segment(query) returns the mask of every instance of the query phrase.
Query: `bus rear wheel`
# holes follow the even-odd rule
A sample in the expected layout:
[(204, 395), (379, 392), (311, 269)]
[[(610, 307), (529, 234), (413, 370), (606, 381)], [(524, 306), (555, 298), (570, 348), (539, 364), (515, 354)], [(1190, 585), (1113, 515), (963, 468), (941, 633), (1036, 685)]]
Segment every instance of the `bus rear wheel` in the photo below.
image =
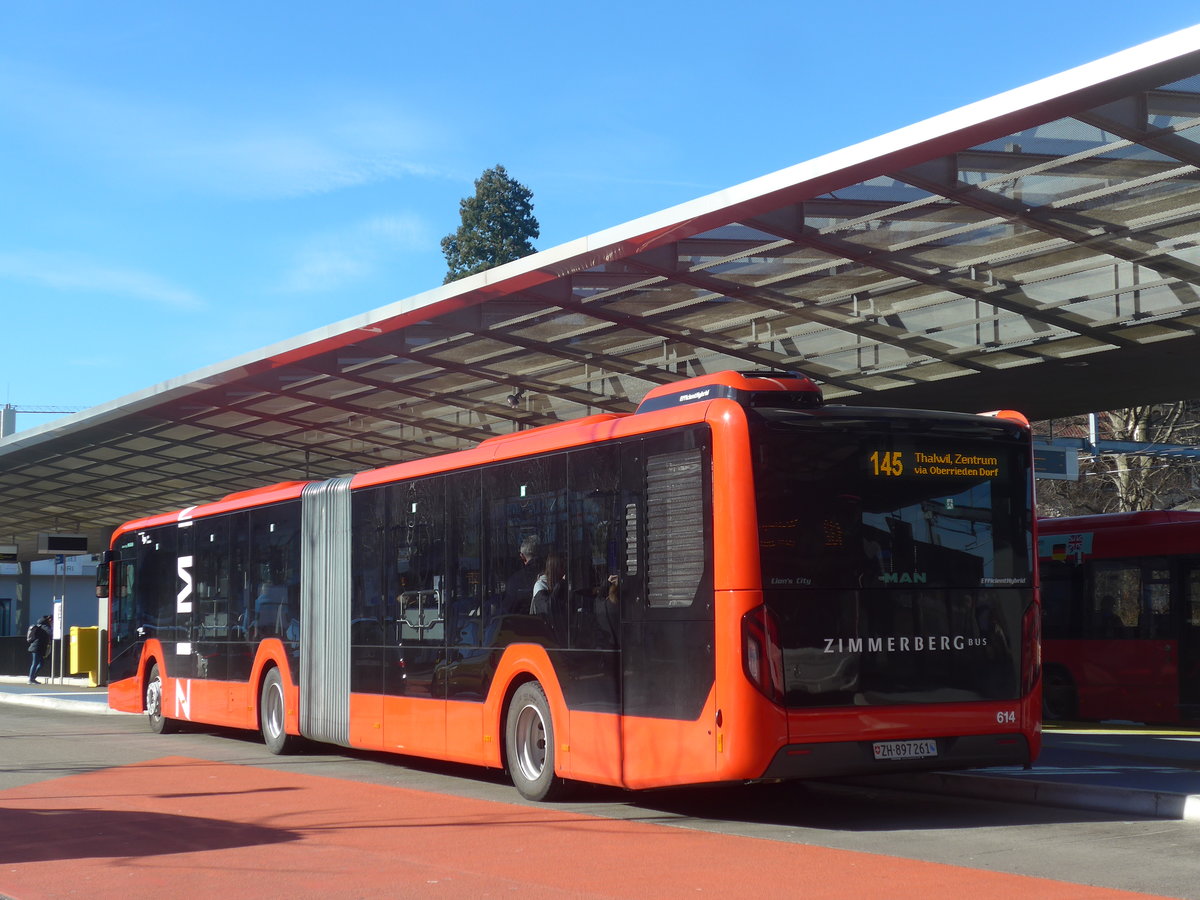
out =
[(294, 749), (297, 740), (286, 732), (286, 704), (282, 678), (278, 668), (271, 668), (264, 679), (260, 695), (260, 730), (266, 746), (271, 753), (278, 755), (286, 754)]
[(1045, 670), (1043, 685), (1043, 720), (1060, 721), (1074, 719), (1077, 714), (1077, 695), (1074, 683), (1067, 671), (1057, 667), (1049, 667)]
[(565, 782), (555, 776), (555, 748), (553, 722), (544, 690), (538, 682), (527, 682), (519, 687), (513, 695), (506, 718), (506, 756), (509, 773), (515, 787), (524, 798), (535, 801), (559, 799), (567, 792)]
[(151, 665), (145, 685), (145, 709), (150, 727), (155, 733), (164, 734), (171, 733), (177, 729), (177, 722), (164, 715), (162, 697), (163, 692), (161, 675), (159, 667), (156, 663)]

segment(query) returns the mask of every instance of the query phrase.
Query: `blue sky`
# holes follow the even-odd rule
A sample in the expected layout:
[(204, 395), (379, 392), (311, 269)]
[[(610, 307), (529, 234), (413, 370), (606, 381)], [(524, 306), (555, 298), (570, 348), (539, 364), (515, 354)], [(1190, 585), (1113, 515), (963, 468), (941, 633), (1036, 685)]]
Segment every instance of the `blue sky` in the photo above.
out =
[[(439, 239), (459, 226), (458, 205), (483, 170), (499, 163), (533, 191), (543, 250), (817, 156), (1200, 22), (1195, 0), (1137, 5), (1106, 0), (990, 3), (810, 2), (689, 3), (440, 2), (130, 2), (126, 0), (0, 0), (0, 336), (0, 403), (87, 408), (440, 285), (446, 269)], [(48, 416), (21, 415), (18, 429), (44, 424)]]

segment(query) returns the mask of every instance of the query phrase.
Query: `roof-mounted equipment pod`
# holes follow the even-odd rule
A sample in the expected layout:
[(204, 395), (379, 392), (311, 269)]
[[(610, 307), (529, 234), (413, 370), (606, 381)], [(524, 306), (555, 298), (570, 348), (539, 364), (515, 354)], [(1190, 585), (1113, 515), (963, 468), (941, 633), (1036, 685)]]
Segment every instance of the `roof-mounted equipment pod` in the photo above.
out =
[(646, 394), (635, 412), (642, 413), (725, 397), (747, 407), (764, 407), (809, 409), (822, 406), (824, 401), (821, 389), (808, 377), (798, 372), (765, 371), (733, 372), (726, 371), (684, 380), (655, 388)]

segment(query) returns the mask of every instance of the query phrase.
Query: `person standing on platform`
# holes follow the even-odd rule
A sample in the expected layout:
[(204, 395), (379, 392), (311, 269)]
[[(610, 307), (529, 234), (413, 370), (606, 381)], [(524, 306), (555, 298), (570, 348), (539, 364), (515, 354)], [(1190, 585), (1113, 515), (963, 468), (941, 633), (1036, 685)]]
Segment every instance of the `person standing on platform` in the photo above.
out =
[(40, 684), (36, 677), (40, 671), (43, 659), (47, 654), (51, 639), (50, 624), (52, 619), (48, 615), (43, 617), (29, 627), (27, 633), (28, 649), (31, 656), (31, 663), (29, 673), (29, 684)]

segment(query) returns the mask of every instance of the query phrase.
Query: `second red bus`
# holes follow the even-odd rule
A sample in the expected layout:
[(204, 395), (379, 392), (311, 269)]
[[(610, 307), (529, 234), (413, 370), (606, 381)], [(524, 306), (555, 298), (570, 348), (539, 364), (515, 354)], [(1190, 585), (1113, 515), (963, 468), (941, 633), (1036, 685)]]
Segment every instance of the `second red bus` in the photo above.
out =
[(1044, 612), (1045, 715), (1052, 719), (1123, 720), (1152, 723), (1174, 723), (1200, 719), (1200, 512), (1150, 511), (1039, 520), (1039, 540)]

